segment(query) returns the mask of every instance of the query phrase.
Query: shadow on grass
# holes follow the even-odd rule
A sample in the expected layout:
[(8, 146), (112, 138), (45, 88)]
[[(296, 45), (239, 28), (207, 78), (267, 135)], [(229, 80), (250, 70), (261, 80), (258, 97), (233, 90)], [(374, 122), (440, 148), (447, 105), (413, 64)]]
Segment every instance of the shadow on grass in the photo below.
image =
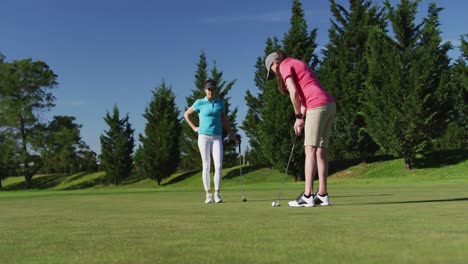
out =
[(170, 185), (175, 183), (180, 182), (195, 175), (195, 174), (199, 173), (199, 170), (190, 170), (192, 171), (188, 171), (184, 173), (183, 173), (176, 177), (167, 181), (167, 182), (160, 184), (163, 186)]
[(137, 173), (134, 174), (129, 177), (122, 180), (121, 185), (129, 185), (143, 180), (147, 178)]
[[(32, 178), (32, 189), (45, 189), (52, 188), (56, 186), (62, 182), (65, 177), (68, 177), (65, 175), (58, 175), (54, 174), (54, 175), (36, 176)], [(24, 181), (13, 184), (4, 187), (3, 190), (13, 191), (14, 190), (25, 190), (25, 183)]]
[(450, 199), (440, 199), (420, 200), (403, 201), (387, 202), (377, 202), (363, 203), (360, 205), (373, 205), (392, 204), (402, 204), (421, 203), (426, 203), (445, 202), (453, 202), (468, 201), (468, 198), (452, 198)]
[(362, 195), (342, 195), (332, 196), (332, 198), (343, 198), (360, 197), (367, 197), (384, 196), (392, 196), (395, 194), (366, 194)]
[[(450, 165), (454, 165), (462, 162), (467, 160), (468, 154), (468, 149), (462, 149), (460, 150), (446, 150), (434, 152), (427, 154), (423, 157), (414, 159), (413, 166), (415, 168), (423, 169), (426, 168), (438, 168)], [(369, 163), (388, 161), (392, 160), (399, 159), (389, 155), (379, 155), (381, 156), (369, 157), (364, 161), (361, 159), (335, 160), (330, 161), (329, 166), (329, 175), (331, 175), (357, 165), (364, 162)]]
[[(224, 175), (223, 174), (223, 179), (232, 179), (240, 176), (240, 166), (239, 169), (232, 170), (228, 173)], [(242, 166), (242, 173), (243, 175), (247, 173), (253, 172), (253, 171), (261, 169), (263, 167), (257, 166), (246, 165)]]
[(414, 163), (414, 167), (419, 168), (438, 168), (450, 165), (454, 165), (462, 162), (468, 159), (468, 149), (463, 149), (461, 150), (447, 150), (439, 151), (428, 154), (426, 154), (423, 158), (419, 158), (415, 159)]
[(85, 181), (77, 184), (72, 185), (66, 188), (61, 189), (63, 190), (77, 190), (82, 189), (91, 188), (103, 183), (103, 179), (100, 177), (99, 177), (92, 180)]
[(364, 161), (361, 159), (336, 160), (333, 160), (329, 162), (329, 175), (331, 175), (362, 163), (364, 162), (366, 163), (370, 163), (388, 161), (396, 159), (395, 157), (388, 155), (379, 155), (381, 156), (370, 157), (368, 158)]
[[(254, 199), (249, 199), (249, 197), (248, 192), (243, 194), (245, 195), (243, 196), (241, 196), (241, 194), (239, 194), (239, 200), (229, 200), (227, 201), (223, 200), (223, 203), (241, 203), (243, 202), (242, 197), (243, 197), (248, 201), (245, 202), (270, 202), (277, 201), (277, 193), (271, 193), (273, 194), (270, 198)], [(287, 202), (290, 201), (294, 200), (298, 197), (289, 196), (287, 197), (280, 197), (279, 201), (280, 199), (281, 203), (285, 203), (287, 208)], [(341, 197), (355, 197), (353, 196), (334, 196), (330, 198)], [(369, 196), (367, 195), (362, 195), (365, 196)]]
[(82, 172), (75, 175), (71, 176), (64, 176), (67, 178), (62, 182), (65, 183), (75, 181), (80, 179), (89, 174), (87, 173), (89, 172)]
[[(38, 190), (51, 189), (56, 187), (64, 183), (69, 183), (80, 179), (90, 174), (86, 172), (82, 172), (75, 175), (51, 174), (53, 175), (37, 175), (32, 178), (32, 190)], [(65, 190), (72, 190), (92, 187), (101, 181), (101, 178), (97, 178), (97, 179), (76, 184), (62, 189)], [(9, 191), (25, 190), (25, 184), (24, 179), (23, 181), (5, 186), (0, 190)]]

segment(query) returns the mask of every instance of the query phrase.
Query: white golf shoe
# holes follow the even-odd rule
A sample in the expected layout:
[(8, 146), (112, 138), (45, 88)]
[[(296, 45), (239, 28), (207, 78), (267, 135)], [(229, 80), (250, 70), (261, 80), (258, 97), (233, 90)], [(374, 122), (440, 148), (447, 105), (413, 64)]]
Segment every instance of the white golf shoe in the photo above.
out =
[(211, 203), (212, 201), (212, 195), (209, 193), (206, 194), (205, 204)]
[(221, 197), (219, 193), (215, 193), (214, 197), (215, 203), (221, 203), (222, 201)]
[(323, 195), (323, 196), (317, 193), (314, 198), (315, 205), (316, 204), (322, 206), (326, 206), (330, 205), (329, 196), (328, 198), (328, 193)]
[(296, 200), (290, 201), (288, 203), (289, 206), (292, 207), (314, 207), (315, 205), (314, 200), (314, 196), (312, 195), (308, 198), (304, 196), (304, 193), (301, 193), (297, 198)]

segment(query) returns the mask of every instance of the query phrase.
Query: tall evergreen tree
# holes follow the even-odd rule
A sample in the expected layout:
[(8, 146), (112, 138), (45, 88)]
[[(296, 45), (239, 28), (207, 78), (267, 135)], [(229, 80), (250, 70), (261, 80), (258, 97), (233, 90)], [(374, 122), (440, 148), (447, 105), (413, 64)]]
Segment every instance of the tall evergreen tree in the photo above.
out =
[(133, 161), (132, 157), (134, 146), (134, 139), (133, 135), (134, 131), (130, 126), (128, 114), (123, 118), (121, 119), (118, 107), (115, 104), (112, 115), (107, 112), (104, 119), (109, 128), (100, 138), (101, 144), (101, 161), (106, 173), (107, 180), (114, 183), (116, 185), (120, 184), (122, 180), (128, 177), (131, 173), (133, 165)]
[(373, 26), (384, 29), (386, 24), (383, 14), (383, 9), (373, 6), (372, 1), (362, 0), (349, 0), (349, 10), (342, 6), (337, 4), (335, 0), (330, 0), (330, 8), (334, 18), (331, 22), (332, 26), (329, 30), (329, 41), (324, 52), (325, 57), (318, 74), (322, 84), (335, 98), (337, 102), (337, 114), (334, 121), (332, 142), (330, 149), (334, 158), (359, 158), (364, 159), (375, 152), (378, 146), (365, 131), (365, 122), (360, 114), (362, 93), (367, 72), (366, 48), (369, 30)]
[(461, 48), (460, 46), (461, 56), (457, 60), (453, 71), (455, 92), (454, 103), (454, 110), (453, 120), (457, 125), (459, 129), (460, 133), (460, 137), (458, 137), (462, 145), (458, 146), (461, 148), (468, 148), (468, 42), (466, 39), (468, 36), (468, 34), (466, 34), (460, 37)]
[(395, 37), (394, 40), (378, 28), (372, 29), (369, 40), (369, 74), (363, 96), (363, 112), (367, 125), (366, 129), (372, 137), (386, 153), (399, 157), (404, 157), (406, 168), (411, 169), (415, 155), (424, 152), (435, 138), (443, 131), (449, 110), (448, 97), (449, 61), (447, 53), (451, 47), (449, 43), (442, 43), (439, 28), (438, 15), (441, 9), (430, 3), (427, 16), (421, 24), (415, 25), (415, 18), (419, 1), (402, 0), (395, 9), (387, 0), (385, 4)]
[(315, 41), (317, 34), (317, 28), (312, 29), (310, 33), (308, 32), (308, 28), (301, 2), (298, 0), (293, 0), (291, 11), (290, 24), (291, 26), (288, 32), (284, 34), (283, 43), (283, 50), (287, 52), (288, 54), (309, 64), (309, 65), (313, 70), (317, 66), (319, 61), (318, 57), (315, 53), (316, 45)]
[(143, 115), (147, 122), (144, 131), (145, 135), (140, 134), (139, 137), (142, 151), (140, 161), (141, 170), (148, 177), (156, 180), (159, 186), (162, 180), (168, 177), (177, 170), (180, 161), (179, 140), (181, 132), (181, 124), (178, 117), (180, 112), (176, 106), (175, 100), (175, 96), (171, 88), (167, 86), (164, 81), (155, 92), (154, 90), (152, 100), (146, 108)]
[[(301, 60), (307, 63), (314, 71), (319, 61), (315, 52), (317, 45), (315, 42), (318, 29), (315, 28), (308, 32), (308, 28), (301, 2), (298, 0), (293, 0), (291, 11), (290, 28), (288, 32), (284, 35), (283, 42), (283, 50), (293, 57)], [(280, 118), (280, 123), (285, 124), (290, 124), (289, 131), (285, 130), (283, 131), (285, 138), (290, 138), (282, 144), (283, 153), (288, 153), (293, 141), (294, 133), (292, 128), (295, 121), (294, 112), (289, 96), (280, 95), (276, 84), (276, 92), (275, 96), (281, 96), (281, 103), (288, 102), (284, 106), (287, 113), (282, 116), (282, 121)], [(294, 151), (294, 157), (291, 161), (290, 168), (290, 173), (295, 176), (296, 180), (304, 177), (304, 165), (305, 153), (303, 150), (303, 137), (300, 137), (297, 142), (298, 151)], [(284, 154), (278, 159), (280, 168), (284, 168), (286, 165), (285, 155)]]
[(455, 63), (451, 69), (451, 88), (450, 97), (453, 107), (449, 117), (449, 124), (443, 136), (436, 141), (435, 148), (438, 150), (463, 149), (468, 148), (468, 44), (465, 38), (468, 34), (460, 37), (460, 42), (461, 44), (460, 49), (461, 53), (460, 57), (456, 59)]
[[(249, 153), (249, 161), (253, 164), (262, 166), (267, 165), (271, 166), (269, 159), (264, 154), (263, 148), (264, 146), (262, 136), (261, 137), (260, 125), (263, 121), (263, 114), (265, 111), (265, 106), (264, 104), (265, 100), (264, 95), (267, 84), (271, 89), (274, 89), (274, 84), (271, 82), (267, 82), (265, 75), (267, 74), (264, 64), (264, 57), (258, 57), (255, 67), (256, 69), (254, 80), (255, 85), (259, 91), (257, 95), (255, 95), (249, 90), (247, 90), (245, 98), (246, 104), (248, 109), (244, 120), (242, 124), (241, 128), (249, 139), (250, 150)], [(265, 54), (268, 54), (280, 48), (279, 40), (276, 37), (272, 39), (268, 37), (266, 44)]]
[[(218, 70), (215, 61), (213, 67), (211, 71), (211, 77), (216, 83), (215, 96), (218, 97), (224, 101), (224, 103), (226, 114), (228, 120), (231, 125), (232, 133), (237, 133), (238, 132), (236, 120), (237, 116), (238, 108), (236, 107), (231, 111), (230, 97), (228, 95), (237, 80), (233, 80), (229, 82), (222, 80), (223, 72)], [(236, 151), (236, 143), (230, 139), (228, 135), (227, 130), (223, 127), (222, 131), (223, 145), (223, 167), (231, 167), (237, 165), (237, 160), (238, 154)]]
[(42, 166), (42, 159), (34, 153), (42, 147), (34, 143), (34, 139), (41, 131), (37, 129), (41, 124), (39, 117), (40, 114), (51, 109), (54, 105), (55, 96), (49, 91), (57, 84), (56, 79), (57, 77), (45, 62), (41, 61), (33, 61), (29, 58), (24, 60), (14, 61), (6, 63), (2, 54), (0, 57), (0, 82), (0, 125), (5, 129), (10, 131), (12, 136), (18, 141), (21, 147), (20, 151), (21, 171), (25, 178), (25, 187), (28, 189), (32, 187), (32, 178)]
[[(254, 134), (253, 129), (258, 128), (258, 139), (254, 138), (254, 143), (258, 144), (264, 156), (271, 166), (281, 170), (286, 166), (287, 158), (294, 140), (294, 136), (293, 125), (295, 120), (294, 113), (289, 97), (279, 93), (276, 81), (266, 81), (266, 71), (263, 62), (266, 56), (281, 47), (274, 40), (268, 39), (265, 51), (265, 55), (261, 60), (257, 60), (256, 84), (260, 91), (257, 102), (249, 91), (245, 99), (248, 101), (249, 109), (247, 122), (242, 125), (245, 127), (252, 126), (248, 132), (250, 134)], [(317, 56), (313, 54), (316, 47), (315, 41), (317, 30), (315, 29), (308, 33), (307, 26), (302, 5), (298, 0), (294, 0), (291, 9), (292, 14), (290, 19), (291, 27), (288, 32), (284, 35), (283, 44), (283, 49), (291, 56), (303, 60), (313, 68), (317, 63)], [(298, 179), (301, 175), (303, 178), (304, 164), (304, 151), (295, 151), (293, 160), (292, 158), (289, 172)], [(252, 143), (252, 152), (257, 151), (257, 146)], [(297, 146), (301, 146), (303, 141), (302, 138), (297, 141)], [(258, 125), (251, 125), (258, 118), (260, 119)]]
[[(183, 169), (198, 169), (202, 167), (200, 155), (197, 142), (198, 134), (193, 132), (191, 128), (186, 122), (182, 122), (182, 136), (180, 141), (181, 155), (181, 162), (180, 167)], [(208, 65), (205, 52), (203, 50), (199, 57), (199, 61), (197, 64), (197, 70), (195, 74), (195, 82), (194, 80), (195, 89), (192, 89), (192, 94), (186, 97), (186, 109), (192, 106), (195, 101), (200, 98), (204, 98), (204, 94), (202, 88), (204, 82), (208, 77), (207, 69)], [(199, 123), (198, 115), (192, 115), (191, 118), (195, 125)]]
[[(202, 87), (204, 82), (208, 79), (213, 79), (216, 83), (215, 97), (218, 97), (224, 100), (227, 118), (231, 123), (234, 134), (238, 131), (236, 125), (237, 107), (232, 110), (231, 109), (230, 101), (228, 95), (229, 92), (235, 84), (235, 80), (229, 82), (222, 80), (223, 72), (218, 70), (215, 61), (213, 67), (210, 73), (211, 77), (208, 77), (208, 65), (205, 54), (202, 50), (198, 64), (194, 82), (196, 87), (197, 88), (192, 90), (192, 94), (186, 98), (186, 109), (192, 106), (197, 99), (204, 98), (205, 94)], [(194, 132), (186, 122), (182, 122), (182, 131), (181, 150), (182, 160), (181, 167), (185, 169), (198, 169), (202, 167), (200, 155), (197, 142), (198, 140), (198, 134)], [(235, 144), (227, 140), (223, 140), (224, 153), (223, 164), (228, 167), (235, 165), (237, 155), (235, 152)], [(192, 115), (191, 118), (194, 124), (198, 124), (199, 120), (198, 115)], [(227, 135), (227, 131), (223, 127), (223, 139), (225, 139)]]

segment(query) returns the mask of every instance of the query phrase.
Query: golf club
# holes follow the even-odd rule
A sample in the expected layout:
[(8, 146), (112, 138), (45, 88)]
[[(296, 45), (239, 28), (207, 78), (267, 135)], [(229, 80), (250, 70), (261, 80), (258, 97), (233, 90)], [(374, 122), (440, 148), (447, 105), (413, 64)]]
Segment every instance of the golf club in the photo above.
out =
[(280, 204), (279, 200), (282, 189), (284, 185), (285, 180), (288, 169), (292, 156), (298, 136), (296, 134), (295, 137), (293, 145), (291, 151), (285, 171), (283, 175), (282, 180), (278, 193), (276, 201), (273, 201), (272, 204), (273, 207), (277, 207), (281, 205)]
[(238, 140), (239, 154), (239, 160), (240, 168), (239, 166), (240, 178), (240, 190), (243, 203), (244, 202), (248, 201), (247, 200), (244, 196), (243, 187), (243, 182), (242, 165), (242, 160), (241, 143), (241, 137), (240, 135), (236, 135)]

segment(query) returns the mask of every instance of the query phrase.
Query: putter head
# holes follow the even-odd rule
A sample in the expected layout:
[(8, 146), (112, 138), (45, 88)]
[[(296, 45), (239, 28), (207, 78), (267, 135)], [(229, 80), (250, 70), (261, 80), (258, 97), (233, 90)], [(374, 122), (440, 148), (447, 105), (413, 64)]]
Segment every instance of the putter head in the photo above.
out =
[(242, 198), (242, 202), (247, 202), (247, 199), (246, 198)]

